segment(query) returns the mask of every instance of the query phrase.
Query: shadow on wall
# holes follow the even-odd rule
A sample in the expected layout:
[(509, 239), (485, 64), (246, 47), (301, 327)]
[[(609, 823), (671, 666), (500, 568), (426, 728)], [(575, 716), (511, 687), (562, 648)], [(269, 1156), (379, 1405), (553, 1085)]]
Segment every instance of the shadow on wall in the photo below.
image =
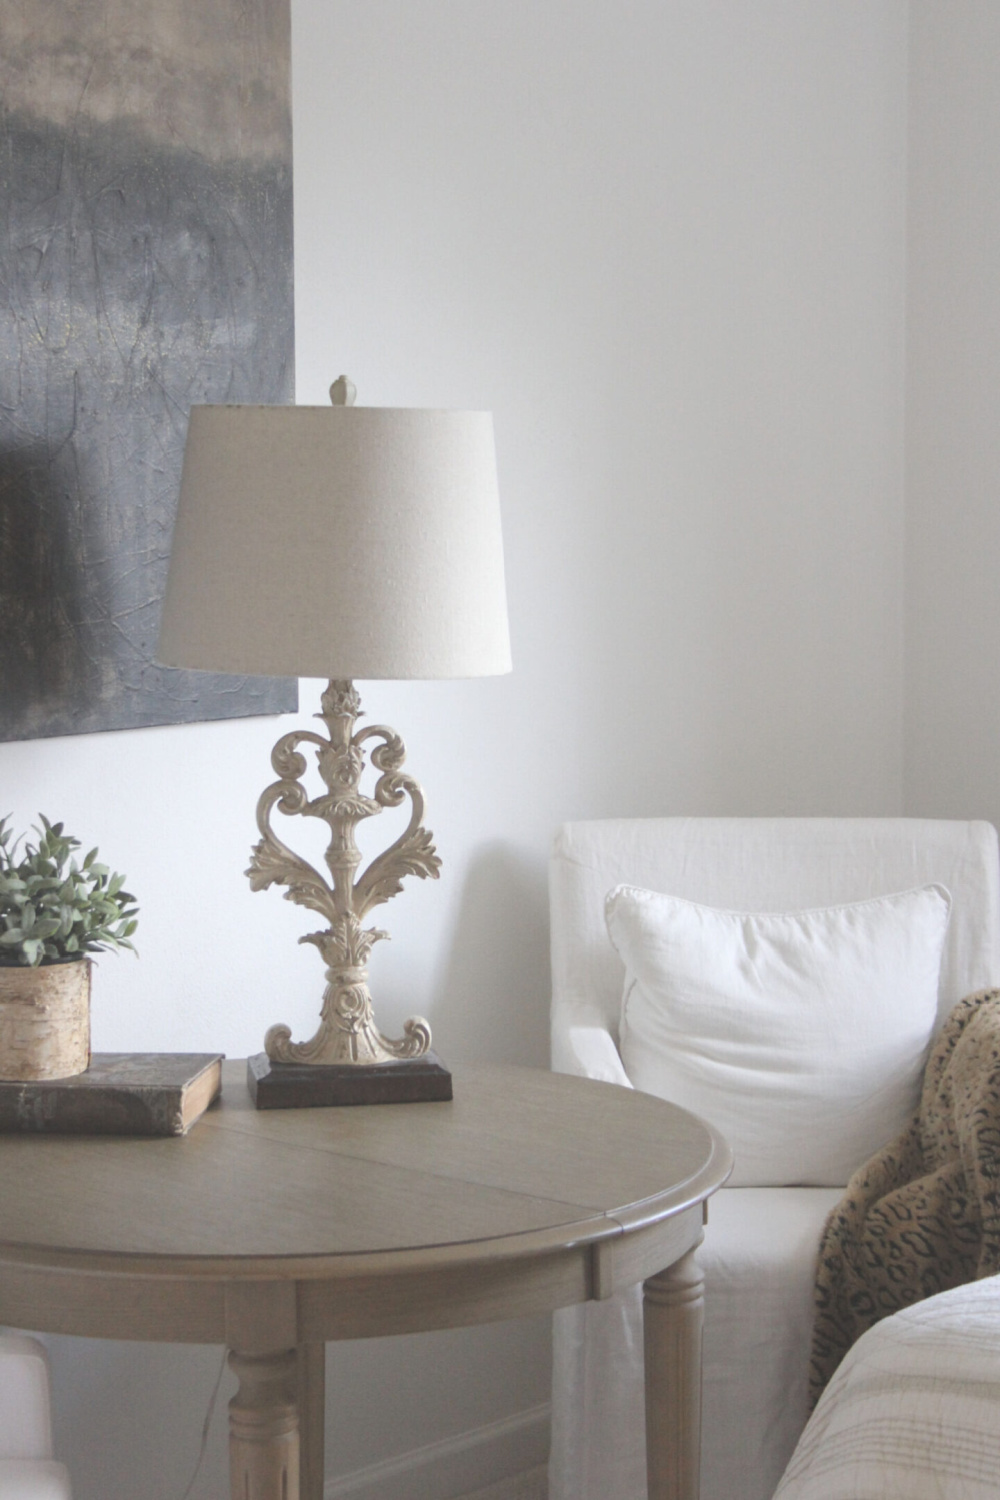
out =
[(549, 1007), (550, 985), (547, 869), (537, 858), (499, 841), (485, 846), (470, 861), (447, 960), (438, 987), (433, 1014), (435, 1042), (448, 1064), (481, 1060), (545, 1067), (549, 1064)]

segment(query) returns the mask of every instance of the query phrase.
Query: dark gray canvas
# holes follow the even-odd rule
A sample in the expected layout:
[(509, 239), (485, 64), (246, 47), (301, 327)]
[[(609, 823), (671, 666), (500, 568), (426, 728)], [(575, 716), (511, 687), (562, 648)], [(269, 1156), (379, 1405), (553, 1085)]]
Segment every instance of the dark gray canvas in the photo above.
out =
[(153, 661), (189, 407), (202, 402), (284, 403), (293, 399), (292, 205), (288, 0), (0, 0), (0, 739), (16, 739), (294, 710), (297, 684), (283, 680), (235, 678), (161, 668)]

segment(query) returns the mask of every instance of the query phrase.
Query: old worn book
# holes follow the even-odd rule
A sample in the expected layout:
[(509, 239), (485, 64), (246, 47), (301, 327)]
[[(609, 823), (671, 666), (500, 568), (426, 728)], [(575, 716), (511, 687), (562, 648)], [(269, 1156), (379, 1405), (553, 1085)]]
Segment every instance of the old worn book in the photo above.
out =
[(0, 1132), (166, 1136), (183, 1135), (220, 1094), (222, 1054), (168, 1053), (111, 1054), (93, 1053), (88, 1071), (65, 1079), (24, 1082), (0, 1080)]

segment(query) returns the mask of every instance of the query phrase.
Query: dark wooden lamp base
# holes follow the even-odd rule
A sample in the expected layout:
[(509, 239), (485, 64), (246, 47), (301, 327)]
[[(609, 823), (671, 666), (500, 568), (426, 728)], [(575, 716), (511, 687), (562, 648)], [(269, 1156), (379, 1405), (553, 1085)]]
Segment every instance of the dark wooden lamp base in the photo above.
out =
[(452, 1075), (432, 1050), (419, 1058), (364, 1065), (351, 1064), (317, 1065), (273, 1062), (264, 1051), (247, 1059), (247, 1085), (256, 1109), (275, 1109), (438, 1101), (452, 1099)]

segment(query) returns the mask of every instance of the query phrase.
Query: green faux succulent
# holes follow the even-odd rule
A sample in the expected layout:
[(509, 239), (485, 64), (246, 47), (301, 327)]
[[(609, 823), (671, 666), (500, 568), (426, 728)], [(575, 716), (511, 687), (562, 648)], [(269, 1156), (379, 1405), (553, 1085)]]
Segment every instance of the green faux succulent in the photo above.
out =
[(79, 865), (73, 856), (81, 842), (63, 833), (63, 823), (52, 824), (40, 814), (41, 828), (35, 828), (38, 843), (14, 840), (6, 817), (0, 820), (0, 966), (36, 966), (80, 958), (95, 951), (134, 948), (129, 939), (136, 928), (138, 912), (134, 897), (123, 889), (124, 878), (97, 862), (97, 848), (90, 851)]

